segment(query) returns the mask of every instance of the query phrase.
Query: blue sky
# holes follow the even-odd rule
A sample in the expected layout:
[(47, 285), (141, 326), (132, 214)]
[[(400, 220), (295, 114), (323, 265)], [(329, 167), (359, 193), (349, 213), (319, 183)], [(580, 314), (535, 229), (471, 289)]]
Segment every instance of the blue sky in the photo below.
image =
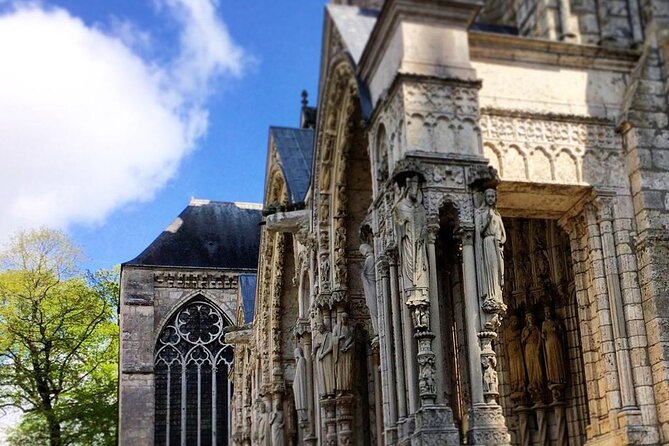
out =
[(261, 202), (269, 125), (294, 126), (298, 125), (301, 89), (309, 90), (311, 104), (315, 103), (325, 0), (293, 0), (286, 2), (263, 0), (54, 0), (32, 3), (0, 0), (0, 39), (19, 42), (20, 52), (0, 43), (0, 55), (15, 68), (14, 77), (0, 77), (0, 103), (0, 132), (10, 132), (9, 143), (0, 143), (3, 159), (9, 159), (1, 189), (11, 190), (0, 196), (6, 203), (0, 231), (6, 234), (21, 227), (47, 225), (66, 229), (87, 254), (86, 268), (108, 267), (135, 257), (178, 215), (192, 197), (228, 201)]

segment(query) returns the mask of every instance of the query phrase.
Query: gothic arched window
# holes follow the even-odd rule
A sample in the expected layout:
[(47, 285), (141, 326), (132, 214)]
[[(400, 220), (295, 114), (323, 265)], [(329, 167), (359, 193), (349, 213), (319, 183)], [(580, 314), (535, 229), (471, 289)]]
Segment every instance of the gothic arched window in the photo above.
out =
[(233, 356), (233, 347), (223, 342), (223, 329), (228, 323), (223, 314), (212, 305), (202, 300), (195, 300), (189, 302), (173, 315), (163, 329), (157, 342), (155, 353), (155, 445), (226, 445), (229, 433), (229, 404), (232, 393), (231, 382), (228, 378)]

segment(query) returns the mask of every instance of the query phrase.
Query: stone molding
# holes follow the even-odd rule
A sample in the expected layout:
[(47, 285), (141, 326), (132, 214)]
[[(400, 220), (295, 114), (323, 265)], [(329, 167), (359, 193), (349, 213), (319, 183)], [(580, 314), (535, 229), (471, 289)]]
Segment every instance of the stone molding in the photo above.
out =
[(548, 65), (616, 71), (628, 73), (634, 69), (641, 55), (639, 51), (577, 44), (541, 39), (534, 39), (523, 36), (515, 36), (475, 31), (469, 31), (470, 56), (472, 60), (483, 59), (517, 62), (521, 60), (525, 63), (538, 63)]
[(154, 274), (154, 288), (175, 288), (198, 289), (229, 289), (234, 290), (238, 288), (238, 279), (239, 273), (232, 273), (234, 274), (215, 272), (194, 272), (164, 271), (156, 271)]
[[(612, 186), (623, 182), (623, 153), (622, 140), (617, 134), (613, 123), (604, 121), (570, 116), (557, 117), (545, 115), (525, 114), (489, 109), (484, 109), (479, 123), (483, 144), (483, 152), (503, 180), (540, 182), (545, 183), (582, 185), (587, 184)], [(608, 166), (605, 170), (602, 166)]]

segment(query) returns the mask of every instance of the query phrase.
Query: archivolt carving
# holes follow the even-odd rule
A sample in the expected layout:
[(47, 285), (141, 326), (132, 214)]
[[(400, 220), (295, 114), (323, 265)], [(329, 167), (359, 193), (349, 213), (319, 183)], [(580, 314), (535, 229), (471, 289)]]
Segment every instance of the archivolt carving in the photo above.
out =
[(610, 175), (610, 161), (603, 159), (611, 156), (619, 158), (622, 149), (620, 139), (616, 136), (614, 126), (604, 123), (581, 122), (517, 116), (502, 116), (494, 114), (483, 114), (480, 120), (481, 133), (483, 140), (484, 154), (497, 169), (502, 179), (507, 180), (532, 181), (545, 183), (617, 185), (622, 177), (618, 175)]

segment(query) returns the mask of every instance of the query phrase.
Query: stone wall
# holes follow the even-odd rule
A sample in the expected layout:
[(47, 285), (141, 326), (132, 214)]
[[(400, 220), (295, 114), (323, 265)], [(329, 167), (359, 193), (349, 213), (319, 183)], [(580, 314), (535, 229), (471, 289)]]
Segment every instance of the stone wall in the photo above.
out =
[(157, 339), (164, 324), (176, 310), (193, 298), (203, 298), (221, 310), (233, 325), (237, 323), (237, 309), (241, 304), (238, 282), (239, 271), (217, 271), (206, 269), (162, 268), (123, 266), (121, 277), (121, 294), (120, 317), (121, 345), (119, 371), (119, 445), (152, 445), (154, 440), (154, 353)]

